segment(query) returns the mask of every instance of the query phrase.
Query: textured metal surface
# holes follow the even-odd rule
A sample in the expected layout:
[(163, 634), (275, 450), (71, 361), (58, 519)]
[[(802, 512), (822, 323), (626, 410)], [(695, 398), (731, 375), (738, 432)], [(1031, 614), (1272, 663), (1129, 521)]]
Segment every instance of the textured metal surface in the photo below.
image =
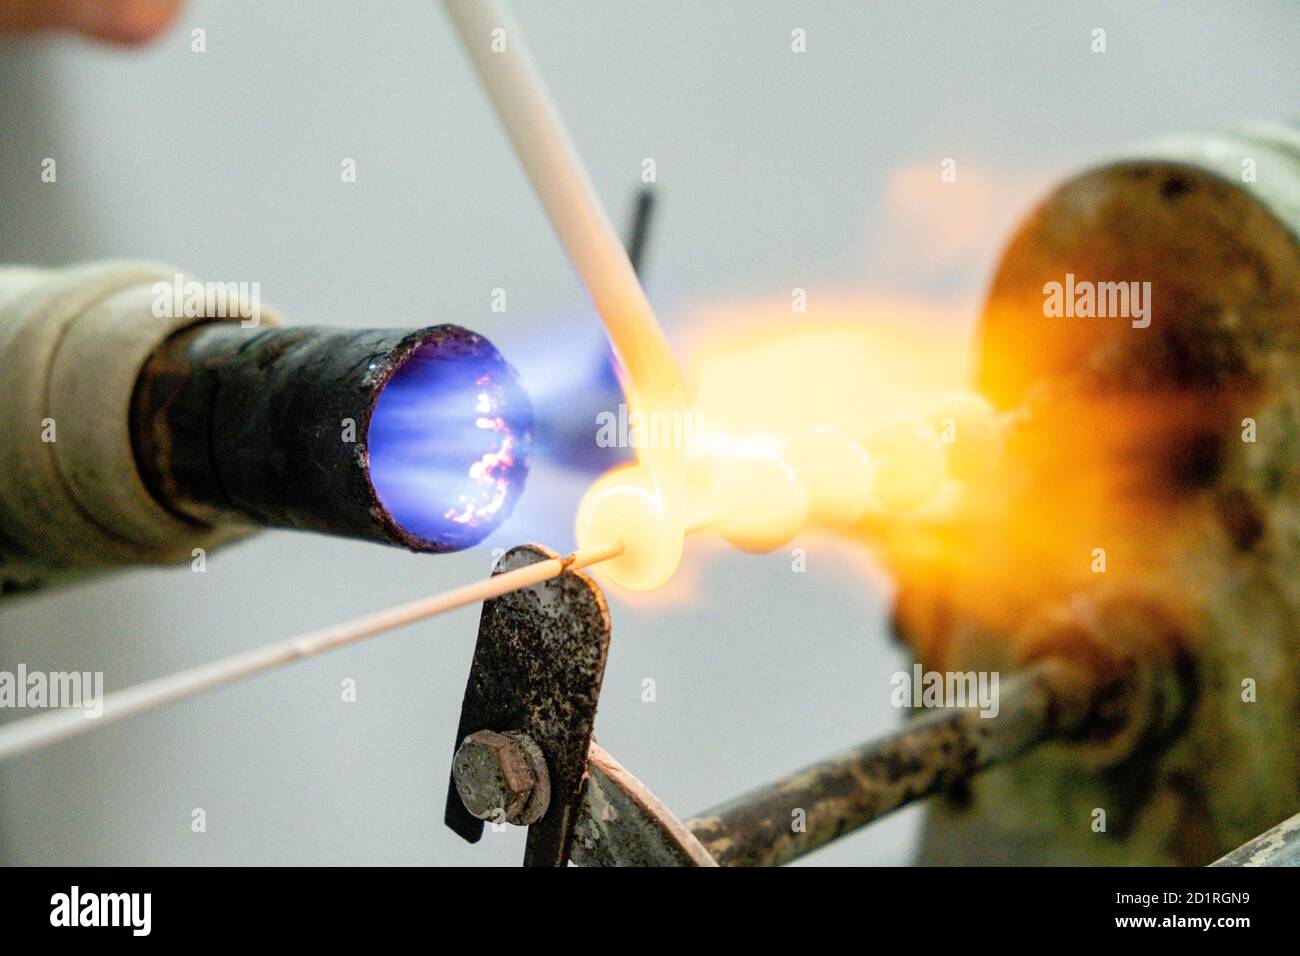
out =
[[(429, 541), (403, 530), (378, 499), (370, 479), (366, 438), (378, 395), (399, 366), (416, 348), (431, 346), (450, 363), (475, 362), (511, 378), (514, 373), (488, 340), (452, 324), (417, 330), (341, 330), (318, 327), (245, 329), (234, 323), (209, 323), (179, 334), (158, 351), (140, 376), (132, 413), (133, 442), (143, 477), (154, 496), (184, 517), (211, 523), (230, 521), (310, 530), (378, 541), (419, 551), (450, 552), (478, 542), (470, 530)], [(344, 440), (345, 422), (352, 422), (352, 440)]]
[(483, 820), (495, 820), (499, 816), (509, 823), (528, 826), (542, 817), (549, 805), (550, 788), (548, 771), (540, 748), (525, 734), (513, 731), (503, 735), (483, 729), (467, 736), (454, 756), (452, 768), (453, 779), (462, 803), (473, 816)]
[(688, 866), (717, 867), (717, 863), (697, 839), (642, 783), (593, 741), (590, 749), (588, 767), (589, 778), (578, 818), (572, 856), (574, 862), (584, 866)]
[(903, 805), (948, 789), (986, 766), (1013, 758), (1033, 745), (1073, 730), (1087, 710), (1076, 705), (1079, 672), (1056, 661), (1043, 661), (1002, 682), (999, 713), (983, 719), (975, 709), (935, 711), (910, 721), (895, 733), (812, 766), (686, 821), (686, 826), (723, 866), (774, 866), (793, 860)]
[(1297, 814), (1214, 862), (1211, 866), (1238, 867), (1300, 867), (1300, 814)]
[[(610, 622), (604, 597), (589, 577), (579, 571), (567, 571), (557, 577), (484, 603), (478, 637), (455, 740), (457, 746), (470, 734), (485, 729), (524, 732), (542, 750), (549, 773), (552, 797), (546, 814), (530, 827), (524, 863), (531, 866), (562, 866), (567, 860), (583, 784), (588, 750), (608, 651)], [(445, 820), (450, 828), (472, 843), (482, 836), (483, 822), (468, 813), (450, 780)], [(522, 545), (509, 551), (498, 563), (497, 574), (559, 556), (539, 545)]]
[[(1016, 231), (993, 278), (981, 323), (976, 383), (991, 400), (1021, 418), (976, 510), (944, 534), (941, 566), (896, 553), (882, 559), (900, 581), (900, 633), (926, 668), (941, 671), (1000, 665), (1013, 629), (1064, 596), (1123, 589), (1148, 593), (1176, 614), (1201, 692), (1176, 734), (1120, 767), (1096, 767), (1085, 751), (1049, 747), (986, 773), (959, 799), (933, 802), (919, 856), (923, 864), (1192, 866), (1210, 864), (1300, 807), (1300, 536), (1300, 217), (1295, 184), (1300, 181), (1300, 148), (1284, 146), (1282, 133), (1262, 135), (1191, 135), (1150, 155), (1086, 171), (1052, 191)], [(1149, 328), (1116, 319), (1049, 318), (1044, 315), (1045, 283), (1149, 281)], [(1099, 575), (1086, 559), (1093, 548), (1104, 548), (1109, 571)], [(1086, 824), (1099, 808), (1109, 816), (1104, 837)], [(1158, 652), (1166, 637), (1156, 634), (1146, 644)]]

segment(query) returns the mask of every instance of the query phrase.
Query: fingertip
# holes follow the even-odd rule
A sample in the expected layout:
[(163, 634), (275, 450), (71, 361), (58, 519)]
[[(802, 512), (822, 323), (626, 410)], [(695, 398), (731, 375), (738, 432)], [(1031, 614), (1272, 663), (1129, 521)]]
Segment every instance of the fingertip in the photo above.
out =
[(82, 0), (67, 6), (62, 25), (85, 35), (110, 42), (126, 45), (140, 44), (155, 38), (174, 22), (180, 11), (182, 0)]

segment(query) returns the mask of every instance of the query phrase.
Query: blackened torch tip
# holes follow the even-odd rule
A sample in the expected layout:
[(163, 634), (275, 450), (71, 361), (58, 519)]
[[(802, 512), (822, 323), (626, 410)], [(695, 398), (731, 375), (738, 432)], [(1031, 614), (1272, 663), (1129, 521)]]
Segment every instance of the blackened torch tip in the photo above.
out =
[(514, 370), (486, 339), (453, 325), (424, 330), (406, 353), (398, 357), (375, 399), (366, 434), (369, 476), (379, 503), (415, 550), (438, 551), (466, 549), (480, 542), (507, 519), (526, 482), (533, 426), (532, 408)]
[(169, 509), (199, 523), (237, 522), (304, 529), (383, 542), (425, 552), (454, 552), (477, 544), (507, 518), (526, 480), (532, 429), (532, 409), (513, 369), (486, 338), (451, 324), (415, 330), (341, 330), (318, 327), (246, 329), (235, 323), (211, 322), (177, 333), (156, 353), (139, 376), (132, 415), (133, 443), (139, 467), (152, 493)]

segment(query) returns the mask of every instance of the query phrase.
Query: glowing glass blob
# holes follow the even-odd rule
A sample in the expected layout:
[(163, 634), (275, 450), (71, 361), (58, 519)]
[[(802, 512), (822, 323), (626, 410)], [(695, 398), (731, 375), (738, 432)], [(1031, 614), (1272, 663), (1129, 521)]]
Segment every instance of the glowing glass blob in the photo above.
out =
[(670, 579), (680, 563), (684, 544), (684, 529), (665, 513), (662, 501), (649, 470), (644, 465), (630, 465), (611, 472), (596, 481), (584, 496), (577, 515), (576, 532), (580, 548), (589, 548), (620, 541), (624, 547), (623, 555), (597, 565), (598, 573), (629, 590), (648, 591), (660, 587)]
[(880, 504), (889, 511), (900, 512), (911, 510), (929, 501), (938, 491), (945, 477), (946, 467), (945, 448), (931, 430), (921, 421), (911, 418), (902, 418), (879, 428), (868, 445), (874, 467), (875, 494)]
[(846, 528), (858, 521), (870, 507), (873, 483), (873, 468), (865, 452), (850, 436), (838, 428), (822, 426), (805, 430), (786, 443), (784, 457), (807, 492), (809, 519), (826, 528)]
[(936, 411), (933, 417), (936, 432), (947, 447), (948, 468), (951, 475), (959, 479), (976, 478), (990, 471), (998, 462), (1003, 449), (1003, 434), (996, 410), (988, 400), (972, 392), (959, 392), (948, 396)]
[(788, 465), (772, 458), (735, 459), (719, 471), (715, 486), (714, 499), (725, 514), (718, 526), (723, 537), (736, 548), (752, 553), (765, 553), (786, 544), (800, 531), (808, 516), (808, 496)]
[(470, 355), (446, 352), (437, 342), (418, 347), (381, 390), (371, 417), (367, 439), (371, 481), (381, 503), (406, 532), (439, 545), (438, 550), (454, 550), (475, 545), (505, 521), (525, 484), (533, 423), (532, 408), (509, 365), (493, 351)]

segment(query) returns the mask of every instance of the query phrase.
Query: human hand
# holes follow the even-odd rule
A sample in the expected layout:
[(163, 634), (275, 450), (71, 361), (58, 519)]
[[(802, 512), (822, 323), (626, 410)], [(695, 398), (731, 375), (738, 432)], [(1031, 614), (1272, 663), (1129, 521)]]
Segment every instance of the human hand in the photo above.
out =
[(182, 0), (0, 0), (0, 34), (28, 33), (48, 30), (67, 31), (120, 44), (136, 44), (152, 39), (166, 28), (178, 13)]

